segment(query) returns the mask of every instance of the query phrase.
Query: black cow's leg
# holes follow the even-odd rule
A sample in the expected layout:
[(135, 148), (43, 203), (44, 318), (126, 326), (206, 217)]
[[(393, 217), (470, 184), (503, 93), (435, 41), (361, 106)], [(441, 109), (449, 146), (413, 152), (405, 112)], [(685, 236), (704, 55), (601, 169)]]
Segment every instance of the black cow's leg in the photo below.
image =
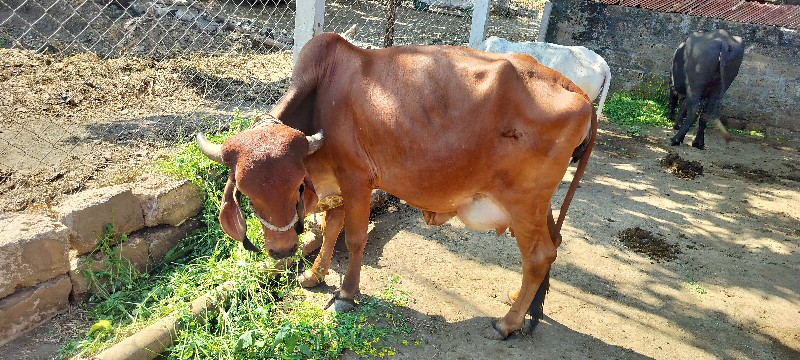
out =
[(668, 109), (668, 118), (674, 122), (674, 128), (676, 131), (679, 127), (677, 118), (675, 118), (675, 110), (678, 103), (678, 96), (675, 90), (671, 84), (670, 89)]
[(550, 270), (549, 268), (541, 284), (538, 289), (532, 302), (528, 312), (532, 318), (530, 325), (530, 331), (533, 331), (543, 317), (544, 315), (543, 308), (546, 296), (549, 291)]
[(673, 128), (675, 130), (679, 130), (685, 120), (687, 111), (686, 102), (684, 98), (680, 103), (680, 111), (678, 117), (675, 122), (675, 124)]
[(703, 151), (704, 147), (704, 133), (707, 126), (707, 122), (704, 115), (702, 114), (699, 116), (698, 127), (695, 138), (692, 143), (692, 146)]
[(706, 101), (701, 113), (699, 117), (699, 126), (694, 141), (692, 142), (692, 146), (701, 150), (705, 148), (704, 141), (704, 133), (707, 127), (707, 119), (714, 119), (718, 116), (719, 102), (719, 96), (714, 96)]
[(687, 97), (685, 100), (686, 104), (686, 109), (687, 113), (686, 119), (683, 123), (680, 129), (676, 135), (672, 137), (671, 141), (671, 145), (674, 146), (681, 144), (690, 128), (693, 124), (697, 116), (699, 104), (699, 99)]

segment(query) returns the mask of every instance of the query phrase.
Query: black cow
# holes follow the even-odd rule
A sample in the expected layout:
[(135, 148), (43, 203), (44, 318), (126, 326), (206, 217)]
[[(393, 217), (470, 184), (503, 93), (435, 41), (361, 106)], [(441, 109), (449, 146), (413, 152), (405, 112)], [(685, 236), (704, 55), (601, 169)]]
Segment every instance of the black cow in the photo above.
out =
[[(713, 32), (694, 32), (677, 48), (673, 58), (669, 106), (669, 117), (675, 122), (674, 129), (680, 131), (670, 140), (673, 146), (681, 144), (686, 134), (701, 112), (711, 117), (711, 121), (722, 133), (726, 141), (730, 141), (730, 137), (719, 119), (719, 110), (722, 97), (736, 76), (743, 59), (744, 47), (741, 37), (730, 35), (726, 30), (720, 29)], [(704, 150), (704, 133), (707, 123), (706, 116), (702, 116), (692, 146)], [(681, 102), (680, 115), (675, 119), (675, 106)]]

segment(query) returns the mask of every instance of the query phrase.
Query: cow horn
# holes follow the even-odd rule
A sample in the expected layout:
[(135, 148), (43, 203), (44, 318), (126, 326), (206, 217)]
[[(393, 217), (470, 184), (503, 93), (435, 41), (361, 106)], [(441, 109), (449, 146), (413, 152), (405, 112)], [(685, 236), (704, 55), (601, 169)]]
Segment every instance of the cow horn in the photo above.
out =
[(197, 133), (196, 137), (199, 149), (203, 154), (213, 161), (219, 163), (223, 163), (222, 154), (222, 144), (216, 144), (212, 143), (201, 133)]
[(308, 156), (316, 151), (322, 146), (323, 142), (323, 131), (321, 130), (315, 134), (311, 136), (306, 136), (307, 142), (308, 140), (309, 145)]

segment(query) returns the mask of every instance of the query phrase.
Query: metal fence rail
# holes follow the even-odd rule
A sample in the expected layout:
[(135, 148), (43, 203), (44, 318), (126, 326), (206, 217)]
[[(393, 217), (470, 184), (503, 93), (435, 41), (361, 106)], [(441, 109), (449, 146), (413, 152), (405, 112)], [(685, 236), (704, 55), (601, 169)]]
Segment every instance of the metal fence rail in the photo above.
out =
[[(227, 127), (234, 114), (268, 110), (288, 87), (295, 33), (295, 3), (278, 0), (247, 1), (133, 0), (0, 0), (0, 211), (43, 211), (65, 193), (133, 180), (154, 160), (165, 157), (197, 130), (208, 131)], [(351, 37), (365, 46), (383, 47), (390, 10), (394, 5), (393, 44), (440, 44), (463, 45), (468, 43), (473, 1), (449, 0), (329, 0), (325, 5), (324, 31), (343, 33), (356, 24), (358, 31)], [(497, 1), (487, 24), (487, 35), (496, 35), (519, 41), (537, 39), (539, 0)]]

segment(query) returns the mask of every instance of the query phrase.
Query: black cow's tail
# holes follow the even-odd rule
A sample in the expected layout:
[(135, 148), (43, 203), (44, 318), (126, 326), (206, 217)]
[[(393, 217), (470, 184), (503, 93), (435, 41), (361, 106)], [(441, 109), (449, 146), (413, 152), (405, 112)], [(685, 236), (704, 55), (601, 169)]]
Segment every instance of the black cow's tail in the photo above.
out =
[[(571, 201), (577, 188), (578, 184), (584, 173), (595, 142), (598, 128), (597, 112), (592, 112), (590, 133), (578, 147), (573, 151), (572, 158), (573, 163), (578, 161), (578, 165), (567, 193), (561, 207), (558, 220), (550, 230), (551, 239), (557, 248), (561, 242), (560, 231)], [(533, 330), (544, 316), (543, 308), (546, 295), (549, 290), (550, 282), (550, 267), (547, 272), (537, 291), (528, 311), (532, 318), (529, 329)]]
[[(722, 103), (722, 98), (727, 89), (725, 69), (727, 66), (727, 62), (730, 57), (731, 49), (728, 43), (723, 41), (720, 51), (719, 58), (720, 84), (720, 96), (718, 101)], [(722, 135), (726, 143), (731, 142), (731, 136), (720, 120), (719, 115), (719, 110), (712, 121), (712, 122), (715, 127)]]

